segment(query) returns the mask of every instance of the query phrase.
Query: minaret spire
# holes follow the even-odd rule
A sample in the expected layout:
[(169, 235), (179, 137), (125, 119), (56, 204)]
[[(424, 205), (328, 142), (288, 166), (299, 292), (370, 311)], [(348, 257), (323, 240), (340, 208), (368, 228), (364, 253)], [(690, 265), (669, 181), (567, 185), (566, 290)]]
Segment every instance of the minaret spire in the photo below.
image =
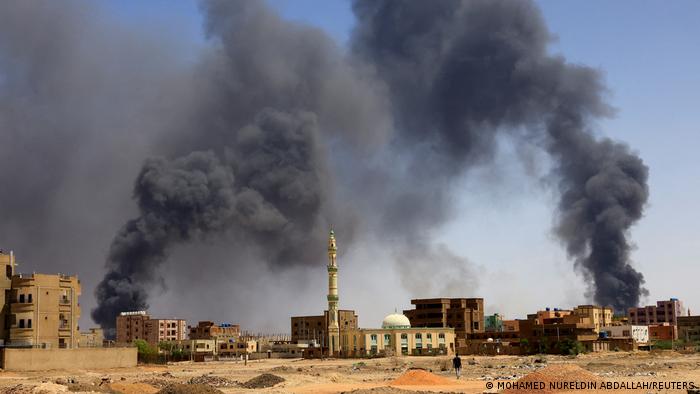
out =
[(337, 249), (334, 231), (331, 229), (329, 234), (328, 245), (328, 283), (329, 286), (327, 299), (328, 301), (328, 334), (329, 340), (328, 347), (330, 356), (337, 354), (339, 350), (339, 344), (338, 303), (339, 299), (338, 294), (337, 278), (338, 272), (337, 259)]

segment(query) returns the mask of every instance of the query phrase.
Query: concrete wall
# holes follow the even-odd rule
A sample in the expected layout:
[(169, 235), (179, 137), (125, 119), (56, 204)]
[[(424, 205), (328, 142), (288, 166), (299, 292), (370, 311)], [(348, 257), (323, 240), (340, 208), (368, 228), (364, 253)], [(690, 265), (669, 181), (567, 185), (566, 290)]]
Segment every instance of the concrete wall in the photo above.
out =
[(117, 348), (88, 348), (66, 349), (41, 349), (29, 348), (25, 349), (7, 348), (1, 349), (2, 369), (9, 371), (31, 371), (57, 369), (69, 370), (74, 369), (97, 369), (110, 368), (133, 367), (137, 365), (137, 349), (133, 347), (121, 347)]

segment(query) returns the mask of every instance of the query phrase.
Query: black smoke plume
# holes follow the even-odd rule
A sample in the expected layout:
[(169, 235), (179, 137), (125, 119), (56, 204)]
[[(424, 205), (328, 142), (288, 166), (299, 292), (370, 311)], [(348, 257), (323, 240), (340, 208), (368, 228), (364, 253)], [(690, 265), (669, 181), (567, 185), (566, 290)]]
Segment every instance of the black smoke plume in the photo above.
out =
[(401, 148), (421, 162), (415, 164), (423, 188), (443, 184), (448, 179), (474, 165), (490, 161), (493, 157), (497, 133), (507, 133), (513, 137), (540, 144), (555, 160), (553, 175), (558, 181), (560, 194), (556, 232), (592, 286), (594, 301), (621, 311), (636, 304), (645, 293), (643, 276), (630, 265), (628, 233), (631, 226), (639, 220), (648, 197), (647, 168), (625, 145), (594, 137), (587, 126), (592, 118), (607, 115), (610, 111), (601, 98), (604, 90), (599, 74), (590, 68), (568, 64), (563, 58), (549, 55), (546, 48), (551, 37), (534, 3), (519, 1), (471, 1), (449, 0), (426, 2), (356, 0), (352, 5), (358, 20), (352, 45), (356, 54), (376, 67), (377, 72), (389, 87)]
[(121, 311), (147, 308), (149, 289), (157, 278), (158, 268), (166, 261), (173, 246), (231, 231), (238, 239), (253, 242), (261, 247), (260, 254), (265, 261), (278, 267), (291, 266), (317, 261), (318, 253), (305, 245), (323, 244), (326, 224), (320, 217), (324, 192), (323, 158), (318, 148), (315, 118), (308, 114), (293, 115), (265, 109), (253, 123), (231, 134), (235, 143), (225, 150), (223, 160), (211, 151), (196, 151), (174, 160), (148, 159), (135, 182), (134, 195), (139, 207), (139, 216), (125, 224), (112, 242), (108, 259), (108, 272), (95, 291), (100, 305), (92, 313), (93, 319), (106, 327), (113, 327), (115, 316)]
[[(594, 134), (595, 120), (613, 113), (604, 100), (605, 88), (599, 72), (547, 52), (551, 36), (535, 4), (528, 1), (439, 0), (433, 1), (358, 0), (351, 3), (357, 19), (347, 51), (316, 28), (284, 20), (260, 1), (210, 0), (200, 2), (207, 42), (193, 52), (194, 62), (181, 61), (181, 41), (154, 34), (152, 29), (120, 25), (95, 3), (69, 0), (59, 3), (29, 0), (0, 2), (0, 183), (12, 187), (12, 193), (0, 193), (0, 242), (15, 244), (25, 259), (51, 262), (38, 269), (76, 272), (75, 262), (102, 261), (107, 254), (106, 272), (96, 291), (98, 305), (91, 316), (108, 330), (119, 312), (145, 308), (179, 247), (221, 240), (231, 250), (226, 265), (249, 267), (253, 264), (275, 268), (275, 273), (324, 262), (323, 242), (331, 223), (341, 235), (345, 251), (354, 239), (379, 244), (394, 257), (406, 289), (433, 294), (473, 295), (476, 274), (468, 260), (434, 241), (437, 233), (454, 215), (458, 180), (479, 167), (492, 165), (501, 140), (508, 137), (524, 148), (536, 146), (552, 158), (551, 178), (560, 196), (554, 230), (591, 287), (594, 301), (621, 309), (635, 305), (645, 293), (643, 277), (631, 265), (629, 230), (642, 217), (648, 194), (646, 165), (625, 145)], [(426, 270), (453, 278), (447, 283), (424, 283)], [(81, 277), (102, 275), (100, 265), (82, 263)], [(197, 262), (210, 272), (219, 272), (222, 262), (212, 260)], [(132, 189), (137, 211), (129, 204), (128, 191)]]

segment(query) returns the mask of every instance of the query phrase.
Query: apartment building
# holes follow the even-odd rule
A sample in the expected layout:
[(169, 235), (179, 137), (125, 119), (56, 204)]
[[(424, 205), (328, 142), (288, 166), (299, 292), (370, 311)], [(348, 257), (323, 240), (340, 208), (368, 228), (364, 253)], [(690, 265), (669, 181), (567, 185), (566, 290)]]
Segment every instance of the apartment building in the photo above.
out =
[(415, 305), (415, 309), (403, 311), (410, 321), (411, 327), (429, 327), (433, 328), (442, 327), (447, 327), (454, 328), (457, 339), (466, 339), (468, 333), (484, 332), (485, 328), (484, 307), (483, 298), (434, 298), (432, 299), (415, 299), (411, 300), (411, 304)]
[(602, 327), (611, 326), (613, 319), (613, 311), (612, 307), (604, 307), (593, 305), (580, 305), (572, 309), (572, 314), (585, 318), (589, 318), (593, 325), (596, 332), (601, 332)]
[(672, 325), (677, 325), (677, 318), (683, 314), (683, 306), (681, 301), (676, 298), (672, 298), (669, 300), (661, 301), (657, 301), (656, 305), (628, 309), (628, 315), (630, 324), (641, 325), (649, 325), (661, 323), (669, 323)]
[(130, 343), (138, 339), (142, 339), (155, 346), (161, 342), (176, 341), (187, 339), (187, 328), (186, 321), (182, 319), (153, 319), (144, 311), (136, 311), (132, 312), (123, 312), (117, 317), (116, 326), (116, 343)]
[[(327, 330), (328, 326), (328, 311), (326, 310), (323, 315), (305, 316), (297, 316), (291, 317), (291, 330), (292, 334), (291, 339), (292, 342), (315, 342), (325, 348), (329, 342)], [(358, 328), (358, 316), (354, 310), (338, 310), (338, 320), (339, 330), (341, 334), (347, 330)]]
[(231, 339), (236, 340), (240, 335), (240, 326), (238, 325), (227, 323), (216, 324), (211, 321), (200, 321), (197, 326), (189, 327), (189, 339)]
[(6, 346), (24, 346), (54, 348), (73, 348), (78, 347), (79, 337), (78, 321), (81, 313), (78, 298), (81, 292), (80, 283), (76, 276), (37, 274), (16, 274), (12, 276), (9, 303), (9, 313), (7, 317), (9, 325), (9, 334), (5, 342)]
[(145, 337), (146, 341), (153, 345), (157, 345), (161, 342), (177, 341), (187, 339), (187, 325), (185, 320), (181, 319), (150, 319), (145, 322), (145, 327), (146, 333)]

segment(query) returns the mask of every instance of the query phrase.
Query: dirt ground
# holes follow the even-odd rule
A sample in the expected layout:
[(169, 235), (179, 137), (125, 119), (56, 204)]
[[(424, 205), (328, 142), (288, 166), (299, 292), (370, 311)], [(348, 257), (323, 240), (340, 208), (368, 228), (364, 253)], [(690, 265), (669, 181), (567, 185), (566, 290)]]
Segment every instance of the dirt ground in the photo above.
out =
[[(247, 365), (240, 362), (177, 363), (159, 366), (140, 366), (135, 368), (103, 370), (56, 370), (26, 373), (0, 372), (0, 393), (26, 394), (30, 393), (87, 392), (120, 393), (124, 394), (168, 392), (168, 385), (194, 383), (208, 385), (223, 393), (331, 393), (384, 394), (416, 392), (471, 393), (498, 392), (497, 382), (515, 382), (531, 373), (538, 372), (540, 376), (547, 366), (570, 365), (582, 368), (587, 375), (601, 381), (631, 384), (637, 382), (691, 382), (700, 387), (700, 354), (683, 354), (667, 351), (657, 352), (616, 352), (580, 355), (575, 357), (555, 356), (534, 356), (462, 357), (463, 367), (461, 379), (457, 380), (451, 368), (451, 359), (447, 357), (403, 357), (368, 359), (334, 359), (324, 360), (272, 359), (249, 361)], [(277, 383), (271, 387), (244, 388), (249, 381)], [(413, 368), (420, 368), (435, 375), (411, 373)], [(686, 392), (686, 390), (647, 390), (639, 392)], [(274, 378), (267, 376), (253, 380), (263, 374), (273, 374)]]

